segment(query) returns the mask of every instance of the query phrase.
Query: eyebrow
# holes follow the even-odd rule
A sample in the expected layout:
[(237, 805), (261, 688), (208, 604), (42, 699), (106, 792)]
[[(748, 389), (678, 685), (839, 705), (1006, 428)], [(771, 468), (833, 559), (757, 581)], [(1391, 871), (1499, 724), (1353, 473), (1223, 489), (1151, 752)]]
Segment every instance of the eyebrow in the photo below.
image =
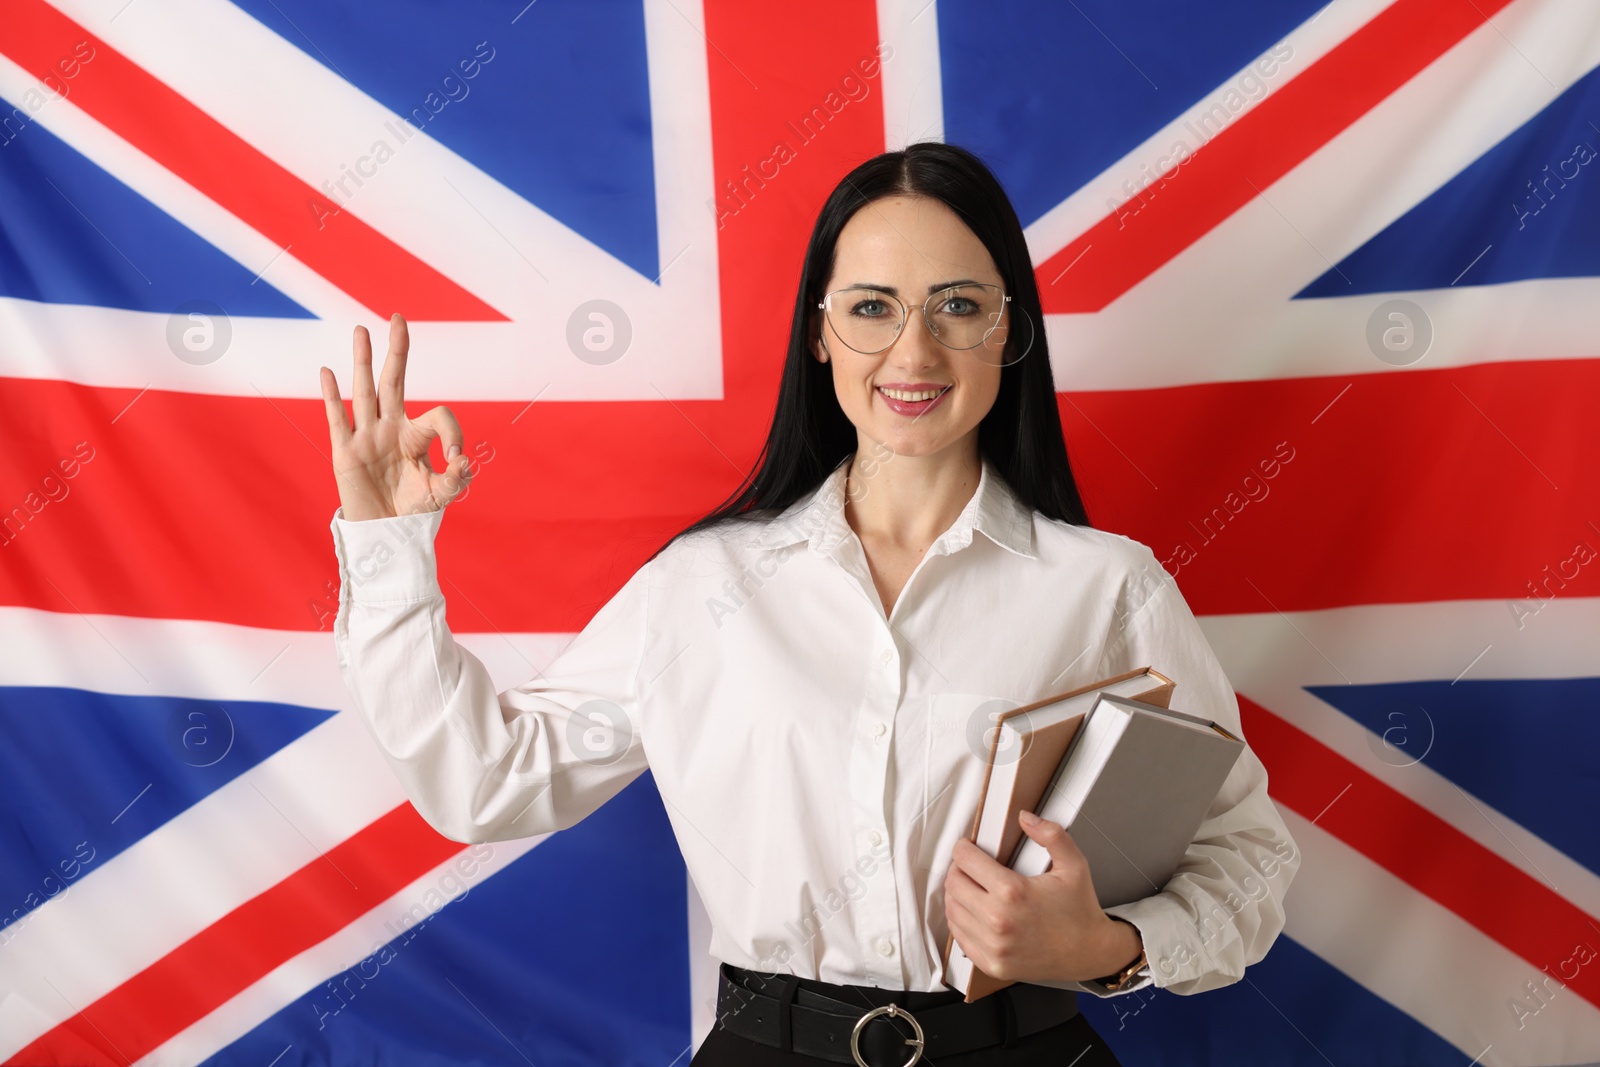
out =
[[(993, 284), (979, 282), (973, 279), (960, 279), (930, 285), (927, 290), (927, 295), (931, 295), (937, 292), (957, 286), (966, 285)], [(847, 288), (861, 288), (874, 290), (899, 297), (899, 291), (897, 287), (866, 282), (851, 283)]]

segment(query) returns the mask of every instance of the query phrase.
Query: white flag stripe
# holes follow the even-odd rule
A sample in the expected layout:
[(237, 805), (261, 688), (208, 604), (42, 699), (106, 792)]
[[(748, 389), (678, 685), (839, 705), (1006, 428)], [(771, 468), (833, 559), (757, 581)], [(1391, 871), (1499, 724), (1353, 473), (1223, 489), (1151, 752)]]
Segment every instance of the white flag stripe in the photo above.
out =
[[(1056, 388), (1064, 391), (1127, 390), (1169, 387), (1220, 381), (1267, 381), (1292, 378), (1390, 374), (1490, 363), (1600, 358), (1600, 278), (1556, 278), (1518, 281), (1485, 287), (1386, 292), (1349, 297), (1284, 302), (1272, 310), (1237, 310), (1221, 316), (1207, 302), (1213, 294), (1192, 290), (1180, 301), (1169, 301), (1159, 316), (1142, 296), (1125, 311), (1118, 303), (1098, 316), (1047, 315), (1046, 327)], [(1417, 362), (1398, 367), (1379, 358), (1367, 343), (1368, 324), (1382, 304), (1404, 298), (1420, 307), (1431, 325), (1432, 344)], [(1144, 326), (1136, 331), (1130, 323), (1140, 314)], [(1385, 317), (1384, 328), (1405, 324)]]
[(1414, 763), (1410, 750), (1425, 751), (1433, 731), (1451, 729), (1451, 724), (1426, 718), (1407, 723), (1406, 746), (1398, 749), (1304, 689), (1308, 686), (1334, 686), (1426, 681), (1592, 677), (1597, 667), (1594, 650), (1600, 635), (1600, 598), (1561, 598), (1550, 602), (1519, 631), (1505, 601), (1453, 601), (1252, 615), (1207, 615), (1198, 620), (1237, 692), (1272, 712), (1437, 816), (1486, 849), (1593, 915), (1600, 916), (1600, 877), (1479, 797), (1472, 797), (1425, 763)]
[[(170, 315), (0, 297), (0, 331), (6, 340), (0, 351), (0, 377), (73, 382), (80, 385), (137, 390), (149, 388), (190, 394), (320, 400), (319, 365), (333, 368), (345, 401), (351, 397), (351, 328), (365, 324), (373, 338), (375, 375), (382, 369), (387, 345), (387, 323), (364, 309), (326, 320), (230, 316), (232, 337), (225, 354), (213, 363), (195, 366), (175, 356), (168, 339)], [(581, 363), (561, 339), (559, 349), (522, 342), (531, 327), (516, 323), (411, 322), (406, 400), (455, 403), (475, 401), (652, 400), (691, 398), (684, 388), (689, 370), (668, 363), (659, 336), (642, 338), (636, 330), (628, 352), (609, 368), (585, 364), (593, 379), (581, 385), (560, 383), (561, 363)], [(634, 371), (649, 366), (640, 378)]]
[(892, 49), (880, 68), (886, 150), (899, 150), (916, 141), (944, 141), (943, 95), (937, 5), (929, 0), (877, 0), (879, 37)]
[[(1600, 1061), (1600, 1010), (1570, 990), (1559, 991), (1531, 1018), (1523, 1016), (1521, 1028), (1510, 1004), (1513, 998), (1529, 1000), (1523, 983), (1545, 978), (1539, 966), (1518, 956), (1303, 817), (1285, 809), (1285, 821), (1305, 859), (1288, 894), (1286, 934), (1361, 985), (1442, 1036), (1464, 1053), (1463, 1062), (1484, 1053), (1477, 1062), (1488, 1067), (1551, 1067)], [(1256, 978), (1255, 985), (1266, 998), (1273, 998), (1272, 987)], [(1560, 960), (1547, 961), (1554, 971)]]
[[(277, 702), (332, 710), (347, 707), (347, 694), (338, 669), (331, 631), (272, 630), (197, 620), (150, 619), (112, 615), (85, 615), (0, 606), (0, 642), (5, 649), (2, 684), (69, 687), (132, 696), (164, 696), (197, 699)], [(501, 689), (526, 681), (554, 659), (576, 635), (569, 633), (467, 633), (452, 635), (482, 661)], [(309, 589), (308, 601), (322, 590)]]

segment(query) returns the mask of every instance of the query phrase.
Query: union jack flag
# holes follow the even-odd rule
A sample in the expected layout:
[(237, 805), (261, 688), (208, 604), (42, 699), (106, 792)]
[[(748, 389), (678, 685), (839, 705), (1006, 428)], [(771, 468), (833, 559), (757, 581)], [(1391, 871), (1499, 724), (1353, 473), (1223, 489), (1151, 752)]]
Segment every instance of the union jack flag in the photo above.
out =
[(6, 0), (0, 7), (0, 663), (0, 1060), (12, 1064), (687, 1063), (714, 1014), (707, 927), (648, 772), (580, 826), (546, 838), (469, 846), (443, 839), (417, 816), (346, 701), (331, 642), (339, 589), (327, 524), (336, 504), (316, 368), (346, 372), (351, 326), (406, 314), (414, 337), (407, 392), (415, 409), (450, 403), (479, 477), (438, 538), (452, 629), (508, 689), (544, 666), (662, 540), (721, 501), (755, 461), (770, 418), (804, 242), (826, 192), (858, 161), (916, 140), (948, 140), (979, 152), (1011, 193), (1033, 252), (1070, 454), (1094, 524), (1146, 542), (1177, 580), (1228, 673), (1304, 863), (1288, 896), (1287, 932), (1240, 983), (1192, 998), (1148, 990), (1083, 1007), (1127, 1064), (1570, 1064), (1600, 1062), (1600, 563), (1600, 355), (1600, 8), (1581, 0), (1236, 0), (1214, 5), (890, 0), (754, 6), (731, 0), (338, 3), (298, 0)]

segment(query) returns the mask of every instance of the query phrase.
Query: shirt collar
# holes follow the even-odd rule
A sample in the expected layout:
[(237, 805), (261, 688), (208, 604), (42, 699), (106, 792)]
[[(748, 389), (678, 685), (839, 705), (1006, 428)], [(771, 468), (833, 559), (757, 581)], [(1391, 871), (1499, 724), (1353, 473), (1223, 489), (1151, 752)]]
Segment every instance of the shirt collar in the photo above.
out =
[[(1034, 558), (1032, 510), (1019, 500), (990, 461), (982, 456), (979, 486), (949, 529), (935, 543), (934, 552), (942, 541), (945, 554), (970, 545), (975, 530), (980, 531), (997, 544), (1024, 558)], [(756, 548), (775, 549), (805, 541), (813, 553), (826, 555), (852, 534), (844, 513), (846, 479), (853, 454), (848, 454), (811, 493), (792, 504), (776, 517), (755, 541)]]

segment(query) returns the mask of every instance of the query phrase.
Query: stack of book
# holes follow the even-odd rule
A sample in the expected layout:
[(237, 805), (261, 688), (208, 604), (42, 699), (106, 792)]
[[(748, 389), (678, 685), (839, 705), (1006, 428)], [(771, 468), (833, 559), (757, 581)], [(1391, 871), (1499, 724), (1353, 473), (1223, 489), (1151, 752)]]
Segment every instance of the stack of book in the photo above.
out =
[[(1026, 809), (1065, 828), (1086, 858), (1100, 906), (1106, 908), (1157, 894), (1174, 874), (1245, 743), (1215, 722), (1169, 708), (1175, 682), (1147, 666), (1002, 713), (990, 733), (984, 788), (968, 836), (987, 853), (1025, 876), (1046, 873), (1051, 862), (1047, 851), (1023, 833), (1017, 815)], [(944, 982), (971, 1002), (1013, 983), (992, 977), (976, 967), (951, 934), (945, 948)]]

